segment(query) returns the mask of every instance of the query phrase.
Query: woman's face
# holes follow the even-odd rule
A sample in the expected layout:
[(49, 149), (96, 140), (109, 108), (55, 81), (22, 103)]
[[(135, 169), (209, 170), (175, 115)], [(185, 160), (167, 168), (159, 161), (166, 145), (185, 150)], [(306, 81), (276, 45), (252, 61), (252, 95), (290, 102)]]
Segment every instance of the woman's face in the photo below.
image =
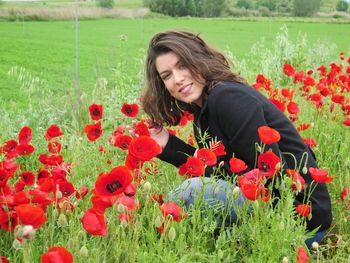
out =
[(202, 105), (202, 95), (204, 87), (204, 79), (200, 82), (194, 79), (189, 69), (184, 66), (177, 55), (173, 52), (168, 52), (157, 57), (155, 62), (156, 68), (160, 76), (164, 83), (166, 88), (173, 97), (178, 100), (189, 104), (194, 103), (201, 107)]

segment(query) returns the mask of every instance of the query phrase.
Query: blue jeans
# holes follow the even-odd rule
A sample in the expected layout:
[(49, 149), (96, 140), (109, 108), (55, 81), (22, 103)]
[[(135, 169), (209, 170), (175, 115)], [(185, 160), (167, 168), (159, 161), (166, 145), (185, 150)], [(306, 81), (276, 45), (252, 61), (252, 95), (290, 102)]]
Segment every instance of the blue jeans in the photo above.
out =
[[(195, 177), (186, 180), (178, 187), (170, 193), (168, 197), (169, 201), (174, 201), (179, 203), (183, 203), (188, 208), (195, 205), (195, 201), (199, 199), (204, 201), (204, 202), (200, 209), (210, 208), (216, 214), (226, 215), (224, 224), (227, 226), (237, 223), (237, 215), (233, 208), (243, 204), (246, 199), (237, 186), (231, 184), (224, 180), (205, 177)], [(233, 192), (236, 188), (239, 190), (237, 196), (233, 197)], [(222, 219), (218, 217), (218, 226), (221, 227), (222, 223)]]
[[(199, 198), (204, 201), (204, 205), (213, 210), (218, 214), (226, 214), (225, 222), (224, 223), (225, 227), (231, 226), (232, 224), (237, 223), (237, 215), (233, 208), (243, 204), (247, 200), (237, 186), (230, 183), (224, 180), (205, 177), (195, 177), (186, 180), (168, 195), (168, 201), (174, 201), (178, 203), (183, 203), (188, 208), (195, 205), (195, 201)], [(311, 244), (315, 241), (319, 243), (321, 242), (325, 235), (325, 231), (315, 233), (313, 237), (306, 239), (305, 242), (308, 248), (311, 248)], [(221, 227), (223, 222), (221, 218), (217, 218), (218, 226)], [(239, 190), (238, 195), (233, 198), (233, 193), (236, 188)], [(201, 209), (206, 207), (204, 206)]]
[(325, 237), (326, 231), (319, 231), (321, 232), (316, 232), (313, 237), (311, 237), (305, 240), (305, 243), (310, 250), (311, 248), (311, 246), (313, 242), (315, 242), (320, 243), (323, 239)]

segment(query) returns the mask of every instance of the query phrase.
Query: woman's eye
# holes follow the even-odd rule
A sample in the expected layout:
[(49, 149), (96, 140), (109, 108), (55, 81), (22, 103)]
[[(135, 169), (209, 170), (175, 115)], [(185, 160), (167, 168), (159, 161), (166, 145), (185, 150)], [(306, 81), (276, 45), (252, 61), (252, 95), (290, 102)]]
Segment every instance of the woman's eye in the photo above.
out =
[(163, 75), (162, 78), (163, 80), (167, 80), (170, 76), (170, 74), (165, 74), (167, 75)]

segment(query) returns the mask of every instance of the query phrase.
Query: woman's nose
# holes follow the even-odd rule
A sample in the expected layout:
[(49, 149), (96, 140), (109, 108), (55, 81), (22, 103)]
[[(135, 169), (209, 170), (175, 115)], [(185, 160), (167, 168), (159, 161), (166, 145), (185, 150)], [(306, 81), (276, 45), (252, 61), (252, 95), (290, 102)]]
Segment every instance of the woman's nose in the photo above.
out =
[(182, 84), (184, 80), (184, 74), (182, 72), (178, 71), (174, 71), (173, 73), (175, 82), (177, 84)]

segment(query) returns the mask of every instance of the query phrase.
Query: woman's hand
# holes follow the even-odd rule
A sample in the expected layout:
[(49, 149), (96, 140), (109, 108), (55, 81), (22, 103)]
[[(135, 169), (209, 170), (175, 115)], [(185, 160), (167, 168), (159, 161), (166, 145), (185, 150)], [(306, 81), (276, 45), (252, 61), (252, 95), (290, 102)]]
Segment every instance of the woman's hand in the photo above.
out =
[(160, 145), (163, 150), (169, 139), (169, 133), (165, 128), (161, 127), (159, 128), (149, 128), (150, 136), (153, 139)]
[[(166, 145), (169, 139), (169, 133), (165, 128), (161, 127), (156, 127), (151, 124), (148, 123), (148, 128), (150, 135), (150, 137), (156, 141), (161, 147), (163, 150)], [(136, 137), (139, 136), (136, 132), (135, 134), (135, 130), (133, 127), (127, 126), (126, 128), (129, 132), (129, 133), (132, 137)], [(134, 127), (134, 122), (133, 125)]]

